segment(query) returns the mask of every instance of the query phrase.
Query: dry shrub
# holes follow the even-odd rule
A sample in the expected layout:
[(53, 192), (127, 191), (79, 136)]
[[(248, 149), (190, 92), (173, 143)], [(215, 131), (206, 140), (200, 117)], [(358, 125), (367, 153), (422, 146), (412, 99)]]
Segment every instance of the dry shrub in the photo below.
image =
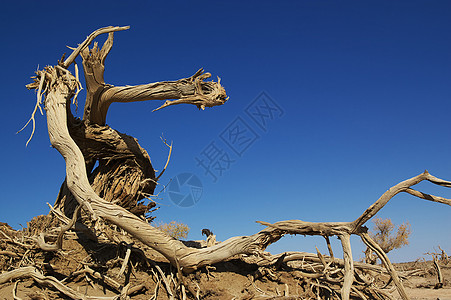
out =
[[(409, 244), (408, 239), (411, 233), (411, 228), (410, 223), (406, 222), (402, 224), (397, 227), (396, 234), (394, 232), (395, 226), (390, 219), (375, 218), (373, 221), (374, 225), (373, 232), (369, 232), (369, 234), (374, 241), (378, 244), (385, 253), (387, 253), (393, 250)], [(376, 264), (378, 256), (369, 248), (367, 248), (365, 252), (365, 262), (371, 264)]]
[(162, 231), (166, 233), (172, 237), (176, 239), (186, 238), (187, 237), (190, 230), (190, 229), (186, 224), (175, 222), (177, 221), (172, 221), (169, 223), (163, 223), (158, 225), (157, 228)]
[(373, 220), (374, 226), (374, 232), (370, 232), (370, 236), (376, 241), (385, 253), (387, 253), (393, 250), (409, 244), (408, 239), (411, 233), (411, 228), (410, 223), (406, 222), (398, 226), (397, 229), (396, 234), (394, 234), (395, 225), (392, 223), (391, 219), (385, 219), (377, 218)]

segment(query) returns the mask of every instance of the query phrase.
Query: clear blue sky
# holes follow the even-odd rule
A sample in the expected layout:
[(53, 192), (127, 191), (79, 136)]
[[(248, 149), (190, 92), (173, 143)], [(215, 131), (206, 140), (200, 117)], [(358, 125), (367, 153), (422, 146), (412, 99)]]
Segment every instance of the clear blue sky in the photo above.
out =
[[(163, 4), (150, 1), (131, 2), (99, 1), (61, 2), (9, 1), (0, 11), (1, 44), (0, 53), (2, 69), (0, 76), (3, 114), (0, 120), (2, 164), (0, 198), (1, 203), (0, 220), (18, 228), (35, 215), (48, 213), (46, 202), (53, 203), (64, 178), (64, 161), (57, 151), (50, 147), (45, 116), (38, 116), (36, 133), (29, 146), (25, 147), (31, 127), (16, 136), (16, 132), (27, 121), (35, 103), (35, 93), (24, 88), (36, 68), (54, 64), (67, 50), (65, 46), (75, 46), (94, 30), (107, 25), (130, 25), (132, 29), (115, 34), (115, 44), (106, 62), (105, 80), (113, 85), (136, 84), (188, 77), (201, 67), (221, 78), (231, 100), (223, 106), (200, 111), (193, 106), (176, 106), (152, 113), (162, 102), (147, 102), (112, 105), (107, 121), (109, 126), (138, 138), (141, 145), (148, 150), (156, 169), (161, 169), (166, 161), (167, 149), (159, 138), (162, 134), (174, 143), (173, 157), (161, 183), (183, 172), (194, 173), (203, 183), (203, 195), (195, 206), (183, 209), (174, 205), (164, 192), (160, 194), (161, 209), (156, 213), (157, 220), (164, 222), (175, 220), (191, 226), (190, 239), (201, 239), (201, 228), (210, 228), (221, 241), (233, 236), (252, 234), (263, 228), (255, 220), (272, 222), (289, 219), (312, 221), (350, 221), (355, 219), (388, 188), (427, 169), (436, 176), (451, 180), (451, 140), (450, 131), (451, 89), (451, 3), (447, 1), (229, 1), (182, 1)], [(397, 224), (409, 220), (413, 231), (410, 245), (389, 255), (395, 261), (414, 260), (438, 244), (451, 253), (451, 208), (404, 195), (398, 195), (378, 215), (383, 218), (390, 218)], [(195, 159), (212, 142), (235, 160), (215, 183), (197, 164)], [(246, 109), (263, 90), (284, 111), (267, 122), (264, 132), (246, 113)], [(274, 253), (286, 250), (315, 251), (315, 245), (325, 252), (323, 239), (307, 237), (286, 237), (269, 249)], [(223, 142), (221, 133), (236, 125), (248, 126), (248, 138), (259, 137), (243, 151), (247, 141), (242, 139), (240, 157)], [(451, 191), (421, 183), (423, 191), (451, 197)], [(356, 238), (353, 242), (354, 256), (359, 259), (363, 248)]]

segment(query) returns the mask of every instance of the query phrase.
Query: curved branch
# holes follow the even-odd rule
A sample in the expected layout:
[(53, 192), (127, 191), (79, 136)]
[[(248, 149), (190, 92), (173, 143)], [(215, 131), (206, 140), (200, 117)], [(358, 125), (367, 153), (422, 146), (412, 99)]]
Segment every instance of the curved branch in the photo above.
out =
[(119, 31), (126, 30), (130, 28), (130, 26), (117, 27), (111, 26), (110, 26), (98, 29), (92, 33), (81, 43), (61, 65), (62, 67), (66, 68), (70, 66), (75, 60), (78, 55), (98, 36), (105, 33), (109, 33)]
[(61, 229), (57, 237), (57, 239), (56, 244), (47, 244), (45, 241), (45, 234), (43, 233), (40, 234), (37, 239), (37, 243), (40, 248), (45, 251), (56, 251), (60, 249), (62, 249), (63, 239), (64, 233), (68, 230), (69, 230), (74, 226), (78, 216), (79, 209), (82, 208), (78, 205), (75, 210), (72, 218), (70, 222), (66, 225), (61, 227)]
[(424, 175), (426, 180), (430, 181), (430, 182), (441, 186), (450, 188), (451, 186), (451, 181), (444, 180), (436, 177), (432, 175), (426, 171), (425, 170)]
[(173, 146), (172, 145), (172, 141), (170, 146), (163, 137), (161, 138), (165, 145), (169, 147), (169, 151), (166, 163), (159, 175), (156, 177), (155, 181), (158, 181), (159, 179), (164, 173), (168, 166), (171, 156)]
[[(83, 59), (83, 67), (85, 76), (87, 93), (83, 117), (83, 120), (89, 124), (105, 125), (106, 121), (106, 117), (110, 104), (114, 102), (129, 102), (153, 100), (168, 100), (156, 110), (169, 106), (183, 103), (196, 105), (200, 109), (224, 104), (227, 100), (225, 89), (221, 86), (219, 77), (217, 82), (211, 81), (207, 82), (204, 80), (212, 76), (210, 73), (204, 73), (203, 69), (198, 70), (195, 74), (188, 78), (181, 79), (176, 81), (168, 81), (132, 86), (122, 86), (116, 87), (112, 85), (106, 84), (104, 80), (105, 60), (113, 45), (113, 32), (128, 29), (130, 26), (122, 27), (115, 27), (109, 26), (95, 31), (81, 44), (80, 44), (64, 62), (60, 62), (60, 66), (67, 68), (75, 59), (80, 54)], [(88, 45), (99, 35), (105, 33), (110, 33), (100, 51), (96, 42), (90, 50)]]
[(393, 281), (402, 299), (409, 300), (409, 298), (406, 293), (405, 289), (401, 282), (397, 273), (386, 254), (378, 244), (366, 233), (360, 233), (359, 235), (364, 243), (372, 250), (377, 253), (382, 262), (387, 270), (390, 274)]
[(111, 50), (113, 45), (114, 36), (114, 32), (110, 32), (107, 39), (102, 47), (100, 51), (101, 64), (105, 65), (104, 64), (105, 60), (107, 56)]
[(390, 199), (400, 192), (406, 192), (417, 197), (431, 201), (451, 205), (451, 200), (445, 198), (427, 194), (411, 189), (410, 186), (414, 185), (424, 180), (427, 180), (435, 184), (447, 187), (450, 187), (451, 182), (434, 177), (426, 171), (424, 173), (402, 182), (394, 186), (387, 191), (358, 218), (353, 222), (307, 222), (299, 220), (280, 221), (273, 224), (261, 221), (257, 221), (257, 223), (273, 228), (279, 229), (291, 234), (315, 235), (328, 236), (345, 234), (357, 234), (362, 231), (362, 226), (387, 204)]
[(401, 192), (407, 192), (415, 196), (428, 200), (442, 203), (447, 204), (451, 203), (447, 199), (443, 198), (439, 198), (418, 192), (409, 188), (414, 185), (415, 185), (424, 180), (427, 180), (435, 184), (446, 187), (451, 187), (451, 182), (440, 179), (429, 174), (428, 171), (424, 171), (423, 173), (399, 183), (388, 190), (372, 205), (357, 219), (353, 223), (353, 232), (357, 232), (362, 225), (364, 224), (380, 211), (388, 202), (392, 198), (396, 195)]

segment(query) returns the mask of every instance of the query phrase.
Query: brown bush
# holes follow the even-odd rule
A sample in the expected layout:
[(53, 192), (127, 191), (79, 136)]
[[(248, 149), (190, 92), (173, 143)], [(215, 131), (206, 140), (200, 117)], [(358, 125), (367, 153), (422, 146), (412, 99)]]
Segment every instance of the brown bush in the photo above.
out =
[(175, 222), (177, 221), (172, 221), (169, 223), (163, 223), (158, 225), (157, 228), (162, 231), (166, 233), (172, 237), (176, 239), (186, 238), (187, 237), (190, 230), (190, 229), (186, 224)]
[[(373, 232), (369, 232), (369, 234), (374, 241), (378, 244), (385, 253), (387, 253), (393, 250), (409, 244), (408, 239), (411, 233), (411, 228), (410, 223), (406, 222), (402, 224), (397, 227), (396, 234), (394, 232), (395, 226), (390, 219), (375, 218), (373, 221), (374, 225)], [(377, 259), (376, 255), (368, 247), (365, 252), (365, 261), (368, 263), (375, 264)]]

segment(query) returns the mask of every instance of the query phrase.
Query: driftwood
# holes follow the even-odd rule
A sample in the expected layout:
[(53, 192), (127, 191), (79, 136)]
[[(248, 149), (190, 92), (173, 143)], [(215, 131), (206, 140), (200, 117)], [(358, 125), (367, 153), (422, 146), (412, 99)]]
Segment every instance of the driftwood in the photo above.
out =
[[(201, 69), (190, 77), (174, 81), (167, 81), (135, 86), (116, 87), (105, 83), (103, 77), (105, 60), (113, 44), (113, 32), (125, 30), (129, 27), (105, 27), (94, 32), (72, 52), (67, 59), (62, 58), (58, 65), (39, 70), (28, 88), (37, 90), (37, 104), (30, 120), (34, 120), (34, 114), (43, 102), (46, 111), (48, 131), (52, 146), (63, 156), (66, 164), (66, 177), (55, 205), (55, 209), (64, 213), (66, 218), (72, 218), (76, 206), (80, 205), (84, 212), (84, 220), (100, 221), (115, 225), (143, 243), (161, 253), (178, 271), (186, 274), (237, 255), (244, 255), (243, 260), (257, 258), (261, 265), (294, 260), (305, 260), (311, 254), (287, 253), (274, 260), (274, 256), (268, 256), (263, 251), (286, 234), (318, 235), (326, 237), (330, 256), (323, 256), (319, 252), (314, 256), (322, 270), (315, 278), (324, 277), (338, 286), (342, 299), (349, 299), (351, 294), (363, 297), (363, 293), (354, 284), (360, 280), (356, 270), (381, 271), (380, 267), (357, 263), (353, 261), (350, 239), (351, 234), (360, 236), (363, 242), (379, 256), (402, 298), (408, 299), (400, 278), (385, 254), (369, 236), (364, 225), (398, 193), (405, 192), (419, 198), (444, 204), (451, 205), (451, 200), (423, 193), (411, 187), (424, 180), (440, 186), (451, 187), (451, 182), (434, 177), (426, 171), (394, 186), (387, 191), (356, 220), (349, 222), (306, 222), (299, 220), (280, 221), (273, 224), (259, 221), (265, 228), (254, 235), (234, 237), (219, 243), (211, 241), (207, 247), (198, 249), (190, 247), (160, 231), (143, 219), (153, 206), (142, 204), (142, 200), (153, 193), (158, 180), (146, 151), (131, 137), (118, 132), (105, 124), (108, 108), (112, 103), (154, 100), (167, 100), (157, 110), (176, 104), (192, 104), (201, 109), (224, 104), (228, 98), (220, 82), (204, 81), (211, 76)], [(78, 56), (82, 56), (87, 92), (87, 97), (82, 120), (75, 119), (69, 109), (81, 87), (78, 76), (78, 68), (75, 63), (75, 76), (68, 70)], [(47, 281), (69, 297), (78, 298), (76, 294), (62, 288), (52, 279), (42, 276), (29, 268), (15, 277), (28, 276), (38, 281)], [(341, 241), (344, 255), (342, 260), (334, 257), (328, 238), (336, 235)], [(97, 36), (108, 32), (108, 39), (100, 50), (96, 43), (89, 49), (90, 44)], [(339, 271), (344, 273), (340, 280), (329, 277)], [(53, 250), (62, 247), (58, 239), (57, 245), (44, 250)], [(100, 165), (93, 170), (96, 160)], [(46, 245), (43, 237), (40, 246)], [(168, 287), (168, 295), (174, 296)], [(379, 290), (380, 295), (387, 294)]]

